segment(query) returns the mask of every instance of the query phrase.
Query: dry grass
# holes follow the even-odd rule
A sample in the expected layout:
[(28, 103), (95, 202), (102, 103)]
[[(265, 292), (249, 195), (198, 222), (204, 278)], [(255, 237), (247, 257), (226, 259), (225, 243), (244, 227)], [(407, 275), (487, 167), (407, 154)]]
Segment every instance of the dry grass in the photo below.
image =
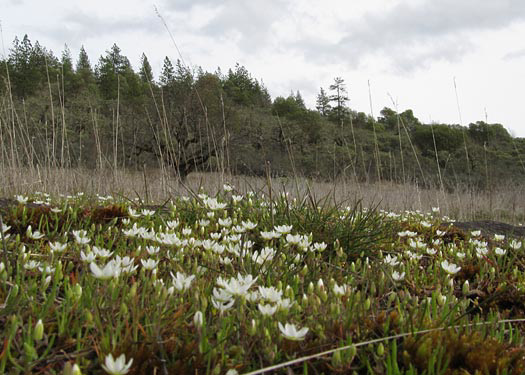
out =
[(427, 212), (433, 207), (440, 207), (442, 214), (458, 220), (490, 219), (516, 224), (525, 223), (525, 187), (506, 187), (487, 192), (478, 192), (468, 189), (451, 193), (443, 192), (438, 189), (422, 189), (415, 185), (385, 182), (369, 184), (343, 180), (332, 182), (323, 182), (302, 178), (272, 178), (270, 182), (265, 178), (240, 176), (229, 176), (218, 173), (192, 173), (183, 185), (174, 177), (168, 176), (159, 170), (149, 170), (144, 173), (121, 170), (57, 169), (18, 168), (13, 169), (5, 168), (0, 170), (0, 196), (11, 196), (15, 194), (27, 194), (38, 191), (54, 194), (70, 194), (81, 192), (91, 195), (98, 194), (103, 195), (124, 196), (131, 199), (137, 197), (148, 203), (160, 203), (173, 196), (186, 195), (202, 189), (211, 195), (222, 189), (224, 183), (233, 184), (240, 193), (251, 191), (268, 194), (268, 184), (272, 185), (272, 194), (276, 195), (284, 191), (288, 192), (291, 197), (303, 198), (310, 194), (317, 201), (325, 199), (332, 203), (348, 205), (360, 199), (365, 207), (378, 205), (381, 209), (399, 212), (405, 210), (419, 210)]

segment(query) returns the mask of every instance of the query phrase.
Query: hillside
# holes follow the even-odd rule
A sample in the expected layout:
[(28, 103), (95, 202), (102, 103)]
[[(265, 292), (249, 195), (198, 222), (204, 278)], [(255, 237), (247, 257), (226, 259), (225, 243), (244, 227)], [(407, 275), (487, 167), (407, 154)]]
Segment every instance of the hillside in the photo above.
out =
[(187, 67), (166, 57), (160, 76), (155, 80), (147, 57), (143, 54), (138, 72), (134, 71), (128, 59), (115, 44), (93, 65), (83, 48), (75, 62), (67, 49), (58, 57), (37, 42), (33, 44), (26, 35), (22, 40), (15, 39), (5, 61), (1, 61), (0, 78), (0, 150), (3, 167), (31, 166), (50, 167), (126, 168), (132, 169), (160, 168), (184, 178), (193, 171), (224, 171), (248, 175), (299, 175), (325, 180), (348, 178), (363, 181), (389, 180), (399, 182), (416, 182), (421, 186), (442, 186), (448, 189), (467, 186), (483, 189), (525, 182), (525, 139), (512, 137), (503, 125), (477, 122), (464, 127), (454, 124), (423, 124), (410, 109), (401, 113), (385, 107), (377, 118), (349, 109), (344, 79), (336, 78), (328, 89), (321, 89), (315, 110), (306, 107), (299, 92), (272, 99), (263, 84), (252, 76), (245, 67), (238, 65), (226, 72), (206, 72), (198, 67)]

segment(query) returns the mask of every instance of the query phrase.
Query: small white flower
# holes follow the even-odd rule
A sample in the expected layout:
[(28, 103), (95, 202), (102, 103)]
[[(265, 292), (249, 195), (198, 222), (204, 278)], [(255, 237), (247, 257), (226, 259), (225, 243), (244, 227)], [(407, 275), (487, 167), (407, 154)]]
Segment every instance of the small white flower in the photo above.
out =
[(287, 323), (283, 326), (279, 321), (278, 324), (279, 329), (284, 337), (290, 340), (299, 341), (304, 339), (309, 330), (307, 327), (303, 327), (302, 329), (298, 330), (296, 326), (292, 324)]
[(76, 242), (81, 245), (87, 244), (91, 241), (90, 240), (87, 236), (87, 232), (84, 230), (75, 230), (71, 232), (74, 237)]
[(67, 243), (53, 242), (49, 242), (49, 246), (52, 252), (55, 252), (60, 253), (64, 252), (67, 247)]
[(109, 257), (114, 253), (104, 248), (100, 248), (96, 246), (93, 246), (93, 252), (96, 256), (101, 258), (104, 259)]
[(444, 271), (450, 274), (455, 274), (462, 268), (453, 263), (449, 263), (448, 260), (445, 260), (441, 262), (441, 265)]
[(156, 246), (146, 246), (146, 249), (149, 255), (154, 255), (159, 253), (160, 249), (160, 247)]
[(116, 360), (113, 358), (112, 354), (108, 354), (105, 358), (105, 364), (102, 364), (103, 369), (108, 373), (112, 375), (123, 375), (128, 373), (134, 359), (132, 359), (126, 364), (125, 354), (120, 355)]
[(258, 289), (261, 298), (267, 300), (271, 302), (276, 303), (281, 300), (282, 296), (282, 291), (279, 290), (272, 286), (270, 287), (265, 287), (259, 286)]
[(281, 234), (286, 234), (290, 233), (292, 229), (292, 225), (282, 225), (280, 226), (275, 226), (274, 229), (277, 232)]
[(272, 316), (277, 310), (277, 306), (267, 305), (259, 303), (258, 306), (258, 308), (262, 315), (267, 316)]
[(147, 209), (142, 209), (141, 212), (142, 215), (146, 217), (150, 217), (154, 215), (156, 211)]
[(15, 199), (21, 204), (26, 204), (28, 201), (28, 197), (20, 195), (15, 195)]
[(446, 231), (436, 230), (436, 235), (440, 237), (441, 237), (446, 234)]
[(182, 291), (189, 289), (193, 280), (195, 279), (195, 275), (186, 276), (186, 275), (180, 272), (177, 272), (175, 277), (170, 271), (173, 281), (173, 285), (177, 290)]
[(495, 254), (499, 256), (501, 256), (505, 254), (506, 252), (507, 251), (498, 247), (496, 247), (495, 249), (494, 247)]
[(517, 250), (521, 248), (522, 244), (522, 242), (520, 241), (513, 240), (509, 242), (509, 245), (512, 249)]
[(38, 240), (44, 237), (44, 234), (43, 234), (37, 230), (33, 232), (31, 226), (32, 225), (29, 225), (26, 231), (27, 236), (32, 239), (34, 240)]
[(228, 301), (225, 302), (217, 300), (214, 298), (212, 298), (212, 304), (214, 307), (222, 312), (227, 310), (231, 308), (233, 305), (235, 301), (236, 300), (232, 299)]
[(402, 272), (401, 274), (396, 271), (393, 271), (392, 276), (392, 277), (395, 281), (399, 281), (403, 280), (405, 276), (405, 272)]
[(138, 212), (134, 209), (130, 207), (128, 209), (128, 213), (130, 217), (135, 218), (136, 218), (140, 217), (140, 213), (136, 213)]
[(41, 264), (40, 262), (33, 260), (31, 260), (24, 264), (24, 268), (28, 270), (31, 270), (36, 268), (40, 266)]
[(90, 268), (95, 278), (103, 280), (107, 280), (113, 278), (115, 278), (119, 276), (121, 272), (120, 266), (114, 261), (109, 261), (102, 269), (94, 262), (90, 263)]
[(157, 266), (159, 262), (151, 258), (146, 260), (142, 259), (141, 260), (142, 265), (144, 269), (149, 270), (154, 270)]
[(279, 310), (287, 310), (295, 303), (288, 298), (286, 298), (278, 301), (277, 302), (277, 306)]
[(495, 234), (494, 236), (494, 240), (497, 241), (501, 241), (505, 239), (505, 235), (503, 235)]
[(471, 236), (475, 237), (479, 237), (481, 234), (481, 230), (476, 230), (478, 231), (473, 231), (471, 232)]
[(343, 285), (339, 286), (336, 282), (333, 287), (333, 291), (337, 296), (341, 296), (345, 295), (348, 289), (347, 285)]
[(275, 238), (279, 238), (281, 235), (281, 233), (275, 231), (271, 231), (265, 232), (267, 231), (261, 231), (260, 233), (261, 237), (265, 240), (271, 240)]
[(388, 253), (384, 259), (384, 263), (385, 263), (388, 265), (393, 267), (399, 264), (399, 262), (397, 258), (397, 256), (390, 256)]
[(95, 254), (91, 252), (87, 253), (87, 255), (83, 252), (85, 251), (81, 251), (80, 256), (81, 254), (81, 260), (85, 262), (91, 263), (92, 262), (96, 259), (96, 255)]

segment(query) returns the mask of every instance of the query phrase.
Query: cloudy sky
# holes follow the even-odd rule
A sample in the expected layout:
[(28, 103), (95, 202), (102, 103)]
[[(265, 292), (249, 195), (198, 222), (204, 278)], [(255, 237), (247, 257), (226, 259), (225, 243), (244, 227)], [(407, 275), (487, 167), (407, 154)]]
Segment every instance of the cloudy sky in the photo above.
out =
[[(28, 35), (59, 55), (66, 42), (75, 57), (83, 44), (93, 64), (113, 43), (117, 43), (136, 68), (142, 51), (148, 56), (155, 74), (159, 75), (165, 55), (174, 60), (179, 57), (174, 41), (187, 64), (200, 65), (206, 70), (215, 71), (218, 66), (224, 71), (238, 63), (244, 65), (255, 78), (262, 79), (272, 96), (287, 96), (291, 90), (299, 90), (309, 106), (313, 107), (320, 87), (327, 88), (338, 75), (347, 83), (351, 108), (376, 115), (386, 106), (402, 111), (410, 107), (422, 122), (460, 123), (464, 125), (479, 120), (502, 123), (516, 136), (525, 137), (525, 0), (519, 0), (290, 0), (156, 0), (152, 2), (141, 0), (86, 1), (68, 0), (0, 0), (1, 7), (2, 37), (7, 52), (15, 36)], [(153, 6), (159, 10), (173, 36), (173, 42)], [(368, 83), (373, 103), (370, 107)]]

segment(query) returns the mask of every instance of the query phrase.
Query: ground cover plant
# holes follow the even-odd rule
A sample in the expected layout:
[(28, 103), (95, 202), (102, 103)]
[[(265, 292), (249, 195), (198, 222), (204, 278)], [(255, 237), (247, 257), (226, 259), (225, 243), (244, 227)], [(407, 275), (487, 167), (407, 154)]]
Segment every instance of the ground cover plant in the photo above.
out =
[(84, 374), (190, 373), (194, 374), (279, 373), (485, 374), (522, 374), (525, 370), (525, 348), (523, 344), (523, 317), (525, 310), (523, 242), (506, 234), (463, 230), (453, 226), (453, 220), (441, 215), (438, 207), (427, 213), (414, 211), (394, 213), (356, 204), (333, 206), (328, 199), (295, 199), (283, 194), (275, 196), (253, 193), (240, 194), (233, 186), (227, 185), (213, 197), (203, 192), (174, 198), (153, 207), (123, 197), (71, 195), (51, 197), (43, 193), (14, 197), (1, 207), (0, 320), (0, 373)]

